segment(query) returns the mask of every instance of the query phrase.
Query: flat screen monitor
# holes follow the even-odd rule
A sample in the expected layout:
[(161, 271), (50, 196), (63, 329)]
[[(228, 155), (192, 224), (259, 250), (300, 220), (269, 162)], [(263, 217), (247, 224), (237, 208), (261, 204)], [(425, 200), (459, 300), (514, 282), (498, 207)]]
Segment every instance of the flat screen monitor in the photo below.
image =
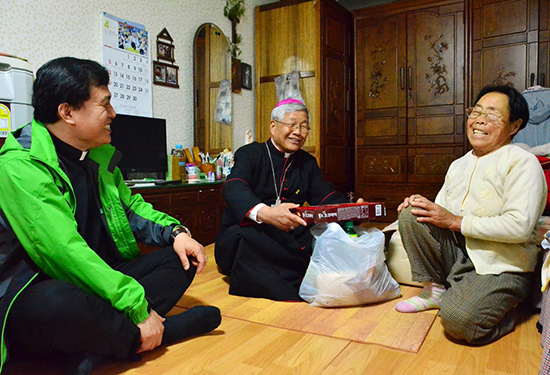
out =
[(127, 115), (118, 115), (112, 120), (111, 127), (111, 144), (124, 155), (118, 165), (125, 179), (151, 177), (164, 179), (168, 170), (167, 159), (166, 120), (164, 119), (142, 117)]

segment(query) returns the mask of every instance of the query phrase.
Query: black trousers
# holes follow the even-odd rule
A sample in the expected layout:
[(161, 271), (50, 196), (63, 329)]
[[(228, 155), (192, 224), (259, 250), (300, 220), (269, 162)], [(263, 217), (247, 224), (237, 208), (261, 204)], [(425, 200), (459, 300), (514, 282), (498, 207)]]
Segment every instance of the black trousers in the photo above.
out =
[(293, 301), (302, 301), (299, 292), (300, 285), (308, 267), (312, 250), (312, 237), (309, 227), (300, 227), (289, 233), (282, 231), (271, 225), (262, 224), (255, 226), (244, 226), (234, 225), (217, 235), (215, 251), (216, 262), (225, 272), (230, 271), (230, 284), (229, 293), (240, 296), (266, 298), (274, 300)]
[[(140, 329), (122, 313), (114, 309), (109, 302), (99, 297), (87, 293), (79, 287), (60, 280), (52, 279), (44, 276), (26, 288), (15, 300), (8, 315), (6, 335), (10, 356), (17, 358), (45, 358), (62, 355), (84, 353), (116, 358), (122, 360), (136, 358), (136, 352), (140, 345)], [(188, 271), (183, 270), (180, 259), (171, 247), (166, 247), (129, 261), (113, 266), (113, 268), (137, 280), (144, 288), (146, 296), (152, 303), (152, 307), (159, 315), (163, 316), (172, 309), (192, 282), (196, 270), (192, 265)]]

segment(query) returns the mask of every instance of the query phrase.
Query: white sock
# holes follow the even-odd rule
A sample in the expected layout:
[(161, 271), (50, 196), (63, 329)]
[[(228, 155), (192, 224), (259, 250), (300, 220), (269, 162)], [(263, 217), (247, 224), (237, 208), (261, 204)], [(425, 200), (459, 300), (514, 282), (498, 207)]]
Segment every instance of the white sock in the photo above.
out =
[(403, 313), (410, 313), (424, 311), (430, 309), (440, 309), (441, 298), (446, 289), (443, 285), (434, 283), (424, 283), (424, 287), (422, 291), (419, 295), (397, 303), (395, 306), (396, 310)]

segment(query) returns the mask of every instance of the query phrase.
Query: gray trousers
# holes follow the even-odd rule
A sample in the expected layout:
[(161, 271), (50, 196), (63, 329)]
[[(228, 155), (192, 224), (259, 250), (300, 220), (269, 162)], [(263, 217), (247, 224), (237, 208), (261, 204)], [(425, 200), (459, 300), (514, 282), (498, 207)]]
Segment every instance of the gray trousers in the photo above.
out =
[(445, 331), (456, 339), (462, 339), (473, 345), (484, 345), (500, 338), (513, 330), (517, 319), (516, 306), (527, 297), (533, 273), (512, 273), (506, 272), (499, 275), (478, 275), (465, 249), (464, 238), (461, 234), (426, 223), (419, 223), (411, 212), (411, 205), (399, 214), (399, 231), (410, 261), (413, 280), (420, 282), (426, 281), (445, 285), (447, 289), (442, 298), (439, 315)]

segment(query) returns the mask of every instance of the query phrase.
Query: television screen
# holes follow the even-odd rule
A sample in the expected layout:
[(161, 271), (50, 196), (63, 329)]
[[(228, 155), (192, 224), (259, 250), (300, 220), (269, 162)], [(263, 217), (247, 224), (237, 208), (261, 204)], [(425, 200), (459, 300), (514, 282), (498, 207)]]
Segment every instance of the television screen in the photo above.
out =
[(167, 161), (166, 119), (150, 118), (126, 115), (118, 115), (112, 120), (111, 127), (111, 144), (124, 155), (118, 165), (125, 179), (152, 177), (164, 179), (168, 170)]

